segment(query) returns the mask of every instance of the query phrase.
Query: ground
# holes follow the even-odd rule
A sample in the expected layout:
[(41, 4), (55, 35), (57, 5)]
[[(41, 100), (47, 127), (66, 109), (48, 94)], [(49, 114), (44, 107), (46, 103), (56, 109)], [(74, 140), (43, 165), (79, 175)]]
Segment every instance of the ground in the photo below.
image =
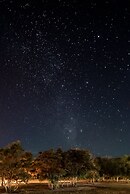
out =
[[(130, 194), (130, 184), (126, 183), (98, 183), (92, 184), (78, 183), (77, 187), (67, 187), (61, 188), (54, 190), (52, 190), (48, 189), (48, 187), (46, 183), (32, 183), (25, 185), (21, 185), (17, 193), (26, 194)], [(0, 187), (0, 192), (1, 194), (5, 194), (4, 188)]]

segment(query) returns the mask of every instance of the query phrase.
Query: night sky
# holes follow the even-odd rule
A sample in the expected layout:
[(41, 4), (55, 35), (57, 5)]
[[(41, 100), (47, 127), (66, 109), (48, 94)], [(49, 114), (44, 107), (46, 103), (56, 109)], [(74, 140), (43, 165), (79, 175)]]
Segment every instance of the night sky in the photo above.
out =
[(121, 1), (117, 0), (69, 0), (34, 0), (0, 0), (0, 147), (18, 139), (21, 141), (25, 149), (35, 153), (52, 148), (56, 149), (60, 147), (64, 150), (71, 148), (80, 148), (89, 149), (93, 154), (100, 155), (118, 156), (126, 154), (130, 154), (130, 0), (125, 0)]

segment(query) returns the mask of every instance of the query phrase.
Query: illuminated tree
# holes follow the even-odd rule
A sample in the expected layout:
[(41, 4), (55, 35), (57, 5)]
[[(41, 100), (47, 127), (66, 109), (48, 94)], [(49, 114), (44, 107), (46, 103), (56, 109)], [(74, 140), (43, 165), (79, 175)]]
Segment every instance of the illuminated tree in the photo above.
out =
[(96, 170), (92, 169), (94, 170), (89, 170), (86, 175), (86, 179), (87, 178), (91, 179), (91, 182), (94, 183), (96, 179), (100, 178), (99, 177), (99, 174), (97, 170), (95, 169)]
[(57, 187), (58, 185), (58, 180), (63, 176), (64, 172), (63, 166), (62, 163), (63, 163), (62, 158), (62, 150), (59, 149), (55, 151), (53, 149), (48, 151), (47, 151), (39, 153), (39, 154), (35, 161), (35, 167), (37, 168), (38, 176), (39, 179), (48, 179), (50, 182), (50, 184), (53, 189)]
[(9, 193), (17, 189), (19, 184), (21, 181), (25, 181), (29, 178), (28, 169), (32, 158), (32, 154), (24, 151), (19, 141), (15, 142), (14, 142), (6, 147), (0, 149), (0, 174), (2, 178), (2, 184), (5, 188), (7, 193), (8, 192)]

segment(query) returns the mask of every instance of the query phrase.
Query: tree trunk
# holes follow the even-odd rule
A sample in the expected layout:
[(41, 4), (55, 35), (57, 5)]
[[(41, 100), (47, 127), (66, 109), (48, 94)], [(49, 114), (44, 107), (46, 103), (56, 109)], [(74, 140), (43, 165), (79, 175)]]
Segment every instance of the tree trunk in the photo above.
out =
[(1, 186), (3, 187), (4, 185), (4, 178), (2, 174)]

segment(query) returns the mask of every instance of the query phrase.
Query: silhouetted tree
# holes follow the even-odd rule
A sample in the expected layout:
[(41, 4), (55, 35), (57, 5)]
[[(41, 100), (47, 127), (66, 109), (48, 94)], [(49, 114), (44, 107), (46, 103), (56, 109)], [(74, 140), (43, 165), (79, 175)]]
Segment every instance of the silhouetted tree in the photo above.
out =
[(91, 153), (87, 150), (73, 149), (71, 149), (67, 151), (64, 154), (64, 167), (66, 172), (66, 176), (71, 177), (76, 177), (85, 176), (88, 171), (89, 170), (93, 169), (94, 165), (94, 161)]

